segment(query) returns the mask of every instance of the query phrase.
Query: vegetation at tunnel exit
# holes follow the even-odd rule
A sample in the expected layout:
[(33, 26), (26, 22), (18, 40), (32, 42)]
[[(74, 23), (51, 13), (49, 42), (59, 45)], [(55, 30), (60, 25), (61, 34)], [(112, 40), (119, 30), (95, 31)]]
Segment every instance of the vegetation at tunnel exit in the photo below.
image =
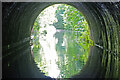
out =
[[(58, 21), (52, 24), (57, 28), (60, 29), (70, 30), (78, 32), (78, 34), (75, 34), (75, 38), (77, 38), (78, 42), (81, 41), (87, 44), (92, 45), (93, 43), (93, 42), (89, 37), (89, 28), (87, 22), (84, 17), (82, 13), (79, 12), (81, 11), (79, 11), (75, 8), (69, 5), (64, 4), (60, 5), (57, 7), (56, 14), (56, 19), (57, 17)], [(82, 44), (81, 42), (80, 44)]]
[[(66, 63), (68, 64), (64, 63), (65, 57), (63, 56), (62, 60), (60, 58), (59, 61), (58, 60), (57, 64), (61, 71), (59, 77), (63, 78), (67, 78), (79, 72), (79, 71), (86, 62), (88, 57), (88, 52), (90, 44), (91, 45), (93, 45), (93, 41), (89, 38), (89, 28), (87, 23), (82, 13), (81, 13), (75, 8), (69, 5), (63, 4), (62, 4), (58, 6), (57, 7), (55, 14), (55, 17), (58, 19), (52, 25), (57, 29), (64, 30), (69, 32), (72, 31), (72, 33), (68, 34), (66, 33), (64, 34), (60, 34), (62, 39), (63, 39), (65, 34), (67, 36), (66, 38), (67, 40), (71, 39), (75, 40), (72, 42), (68, 41), (67, 46), (68, 44), (67, 51), (65, 54), (65, 50), (63, 46), (62, 49), (60, 45), (62, 44), (63, 40), (59, 43), (59, 40), (58, 43), (57, 42), (56, 47), (58, 54), (62, 52), (63, 53), (68, 57), (68, 61), (70, 62)], [(39, 40), (40, 36), (47, 34), (47, 31), (42, 31), (44, 32), (40, 35), (40, 28), (41, 28), (40, 24), (43, 24), (39, 22), (39, 18), (38, 16), (34, 23), (34, 26), (32, 30), (32, 34), (31, 36), (33, 40), (32, 39), (33, 44), (33, 48), (32, 48), (34, 59), (38, 66), (41, 67), (41, 68), (44, 73), (45, 67), (44, 68), (45, 61), (43, 65), (41, 62), (42, 60), (42, 56), (39, 53), (39, 49), (41, 49), (42, 48), (40, 43)], [(41, 17), (45, 15), (43, 10)], [(79, 66), (76, 68), (81, 68), (79, 69), (75, 69), (76, 66)], [(47, 25), (46, 23), (45, 27)], [(55, 39), (57, 37), (56, 35)], [(48, 73), (46, 72), (45, 72), (46, 74)], [(79, 53), (80, 55), (77, 54)], [(63, 59), (63, 62), (60, 61), (62, 61)], [(51, 25), (50, 23), (49, 25)]]

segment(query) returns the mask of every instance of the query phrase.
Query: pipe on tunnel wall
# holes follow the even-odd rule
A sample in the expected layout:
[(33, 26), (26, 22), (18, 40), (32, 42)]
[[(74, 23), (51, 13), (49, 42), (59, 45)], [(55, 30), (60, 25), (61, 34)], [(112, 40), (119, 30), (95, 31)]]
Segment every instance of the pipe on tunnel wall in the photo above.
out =
[[(66, 4), (72, 5), (82, 12), (86, 19), (88, 23), (90, 31), (90, 36), (91, 38), (94, 42), (94, 46), (90, 47), (89, 54), (89, 56), (86, 64), (83, 68), (80, 73), (73, 76), (72, 78), (119, 78), (120, 70), (120, 40), (120, 4), (119, 2), (95, 3), (91, 3), (85, 2), (87, 3), (77, 2), (69, 2), (64, 4)], [(2, 3), (2, 77), (5, 78), (48, 78), (48, 76), (45, 76), (37, 67), (31, 55), (30, 40), (31, 30), (33, 26), (33, 24), (36, 18), (40, 13), (42, 10), (51, 5), (55, 4), (57, 3), (51, 2), (39, 3), (29, 2), (21, 3), (17, 3), (13, 2), (15, 3)]]

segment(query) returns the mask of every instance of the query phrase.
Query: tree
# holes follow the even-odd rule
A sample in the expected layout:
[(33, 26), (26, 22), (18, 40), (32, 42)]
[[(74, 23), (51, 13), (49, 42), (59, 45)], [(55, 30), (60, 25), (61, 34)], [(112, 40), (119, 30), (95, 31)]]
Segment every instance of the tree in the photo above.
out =
[(56, 12), (56, 16), (54, 17), (56, 17), (58, 21), (54, 23), (53, 22), (53, 27), (54, 25), (56, 29), (64, 29), (64, 25), (63, 22), (64, 24), (63, 19), (62, 13), (63, 14), (65, 10), (63, 9), (63, 5), (60, 6), (58, 6)]

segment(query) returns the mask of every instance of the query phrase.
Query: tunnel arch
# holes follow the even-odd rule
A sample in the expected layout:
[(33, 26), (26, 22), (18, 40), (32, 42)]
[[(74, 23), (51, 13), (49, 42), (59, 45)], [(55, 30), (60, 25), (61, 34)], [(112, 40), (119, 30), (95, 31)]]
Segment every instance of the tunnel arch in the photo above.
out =
[[(119, 22), (120, 16), (120, 8), (119, 3), (96, 3), (68, 2), (67, 3), (61, 2), (63, 3), (58, 3), (60, 4), (64, 3), (75, 7), (83, 13), (87, 21), (89, 26), (91, 39), (95, 42), (95, 46), (91, 47), (89, 51), (89, 57), (87, 63), (82, 70), (78, 75), (73, 76), (73, 78), (118, 78), (120, 73), (120, 69), (119, 68), (120, 64), (119, 60), (120, 52), (119, 47), (120, 49), (120, 41), (119, 43), (120, 37), (120, 30), (119, 25), (120, 27), (120, 20)], [(46, 76), (45, 77), (44, 73), (40, 72), (38, 68), (36, 66), (32, 57), (30, 53), (30, 43), (29, 45), (30, 39), (30, 35), (33, 24), (36, 18), (40, 13), (42, 10), (49, 6), (55, 4), (59, 4), (57, 3), (53, 2), (49, 2), (37, 3), (31, 2), (25, 3), (27, 2), (23, 3), (2, 3), (2, 15), (3, 13), (2, 22), (2, 37), (3, 35), (2, 40), (3, 40), (2, 45), (2, 69), (3, 69), (2, 73), (2, 77), (5, 78), (50, 78)]]

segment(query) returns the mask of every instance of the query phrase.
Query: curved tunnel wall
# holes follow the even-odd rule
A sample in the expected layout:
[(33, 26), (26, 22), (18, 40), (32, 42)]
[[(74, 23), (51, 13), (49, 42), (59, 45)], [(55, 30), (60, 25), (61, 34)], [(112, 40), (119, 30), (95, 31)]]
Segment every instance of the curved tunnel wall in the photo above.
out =
[[(120, 4), (119, 2), (115, 3), (79, 3), (72, 2), (70, 3), (64, 3), (71, 5), (75, 7), (83, 13), (88, 23), (90, 30), (90, 36), (91, 38), (94, 42), (94, 46), (91, 47), (89, 51), (89, 57), (87, 62), (79, 74), (73, 76), (73, 77), (80, 78), (119, 78), (120, 70), (120, 49), (119, 51), (120, 45)], [(46, 76), (41, 72), (39, 70), (35, 64), (33, 58), (30, 53), (31, 53), (30, 44), (29, 45), (30, 40), (30, 36), (32, 27), (35, 20), (42, 10), (51, 5), (57, 3), (36, 3), (30, 2), (32, 3), (2, 3), (2, 57), (2, 77), (5, 78), (14, 78), (12, 77), (19, 78), (49, 78)]]

